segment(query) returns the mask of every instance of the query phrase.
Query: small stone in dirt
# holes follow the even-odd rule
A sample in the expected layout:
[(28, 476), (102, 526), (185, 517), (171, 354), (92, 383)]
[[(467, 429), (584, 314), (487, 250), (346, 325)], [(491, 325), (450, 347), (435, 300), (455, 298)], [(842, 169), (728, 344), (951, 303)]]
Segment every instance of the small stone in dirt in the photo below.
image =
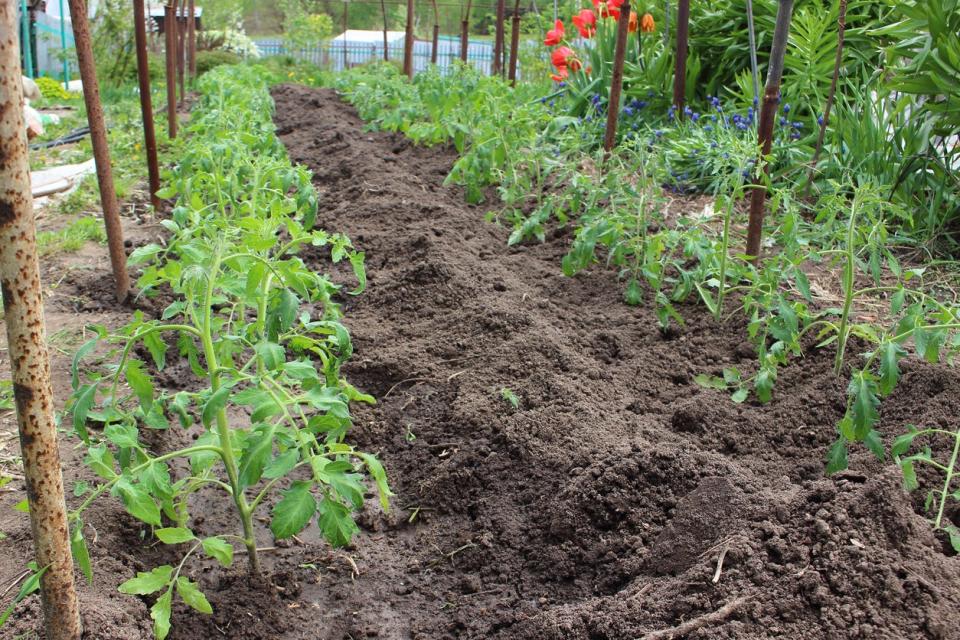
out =
[(493, 289), (498, 292), (504, 292), (508, 289), (507, 288), (505, 284), (501, 282), (497, 282), (493, 284)]

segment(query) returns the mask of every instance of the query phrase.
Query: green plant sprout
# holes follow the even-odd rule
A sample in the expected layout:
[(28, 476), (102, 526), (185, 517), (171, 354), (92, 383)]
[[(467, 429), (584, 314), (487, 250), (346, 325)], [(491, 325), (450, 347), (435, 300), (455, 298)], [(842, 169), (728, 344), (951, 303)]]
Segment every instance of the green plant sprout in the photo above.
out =
[[(954, 482), (960, 474), (957, 465), (960, 454), (960, 430), (954, 432), (937, 428), (917, 429), (910, 424), (909, 432), (898, 437), (891, 447), (891, 454), (903, 472), (904, 484), (907, 490), (912, 491), (919, 487), (915, 468), (918, 463), (927, 465), (935, 469), (943, 475), (943, 488), (931, 490), (927, 495), (926, 506), (928, 511), (932, 505), (936, 508), (933, 523), (934, 529), (945, 531), (948, 535), (953, 549), (960, 554), (960, 529), (944, 517), (947, 504), (950, 500), (960, 501), (960, 487), (954, 488)], [(946, 465), (935, 460), (928, 445), (920, 452), (907, 456), (903, 455), (911, 449), (916, 439), (924, 436), (945, 437), (952, 442), (952, 451)]]

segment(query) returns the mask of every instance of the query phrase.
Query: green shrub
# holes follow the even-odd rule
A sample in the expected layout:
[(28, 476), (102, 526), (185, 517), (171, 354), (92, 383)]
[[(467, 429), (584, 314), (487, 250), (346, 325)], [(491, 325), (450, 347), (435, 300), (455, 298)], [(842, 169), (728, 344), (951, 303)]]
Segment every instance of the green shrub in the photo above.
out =
[(208, 51), (198, 51), (196, 54), (196, 66), (198, 75), (201, 75), (219, 66), (229, 64), (235, 64), (241, 61), (241, 57), (232, 52), (220, 50), (210, 50)]

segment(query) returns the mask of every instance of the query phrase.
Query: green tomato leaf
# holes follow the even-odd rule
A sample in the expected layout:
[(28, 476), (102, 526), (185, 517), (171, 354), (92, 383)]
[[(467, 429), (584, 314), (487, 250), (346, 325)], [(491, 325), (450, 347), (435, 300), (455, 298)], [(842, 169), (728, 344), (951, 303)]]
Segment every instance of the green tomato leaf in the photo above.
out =
[(88, 583), (92, 585), (93, 573), (88, 549), (83, 532), (83, 522), (79, 520), (71, 533), (70, 543), (72, 555), (76, 563), (80, 568)]
[(197, 584), (182, 576), (179, 576), (176, 581), (177, 592), (186, 604), (195, 610), (201, 613), (208, 614), (212, 614), (212, 608), (205, 596), (199, 588)]
[(271, 456), (276, 429), (275, 425), (262, 425), (247, 436), (239, 463), (239, 481), (242, 488), (250, 487), (258, 482), (262, 476), (264, 468)]
[(311, 483), (304, 481), (293, 482), (290, 488), (283, 492), (283, 498), (273, 508), (273, 516), (270, 526), (272, 532), (277, 539), (286, 539), (300, 532), (309, 522), (317, 509), (317, 503), (311, 492)]
[(147, 412), (153, 404), (154, 388), (151, 377), (146, 372), (143, 367), (143, 363), (138, 360), (129, 360), (125, 369), (125, 376), (129, 385), (134, 392), (143, 408)]
[(229, 543), (218, 537), (203, 538), (202, 544), (202, 548), (207, 555), (217, 560), (223, 567), (231, 567), (233, 558), (233, 547)]
[(160, 596), (151, 608), (150, 615), (154, 622), (154, 635), (157, 640), (165, 640), (171, 628), (170, 622), (172, 599), (172, 593), (167, 591)]
[(372, 454), (361, 452), (356, 453), (364, 462), (371, 476), (373, 477), (378, 489), (380, 504), (385, 513), (389, 511), (389, 497), (396, 495), (390, 489), (388, 484), (385, 470), (379, 460)]
[(336, 547), (347, 545), (353, 536), (359, 529), (353, 519), (350, 510), (344, 505), (325, 497), (319, 505), (319, 515), (318, 524), (326, 540), (332, 545)]
[(190, 541), (195, 539), (195, 535), (188, 528), (177, 527), (173, 528), (159, 528), (154, 531), (157, 538), (165, 544), (173, 545)]
[(202, 412), (202, 422), (205, 427), (209, 427), (212, 423), (217, 413), (226, 406), (231, 390), (229, 386), (223, 386), (210, 396), (204, 405)]
[(828, 452), (826, 474), (832, 474), (846, 469), (848, 465), (847, 458), (847, 449), (846, 440), (840, 438), (830, 448)]
[(155, 568), (149, 572), (138, 572), (137, 576), (126, 581), (117, 587), (119, 592), (129, 595), (149, 595), (167, 587), (172, 579), (173, 569), (170, 565), (163, 565)]

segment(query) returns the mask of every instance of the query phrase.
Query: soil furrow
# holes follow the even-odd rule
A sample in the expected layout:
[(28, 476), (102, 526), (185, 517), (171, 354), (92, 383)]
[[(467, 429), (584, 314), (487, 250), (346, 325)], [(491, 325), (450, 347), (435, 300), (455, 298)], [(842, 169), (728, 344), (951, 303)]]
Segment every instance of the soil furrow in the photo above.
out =
[[(843, 407), (843, 382), (830, 374), (831, 354), (815, 352), (782, 371), (773, 403), (734, 405), (725, 394), (699, 388), (691, 378), (733, 365), (749, 370), (755, 357), (740, 323), (717, 325), (696, 306), (680, 307), (687, 323), (677, 331), (661, 332), (650, 310), (623, 305), (614, 274), (600, 267), (572, 279), (561, 276), (558, 262), (570, 240), (560, 231), (542, 245), (508, 248), (507, 230), (484, 221), (485, 208), (465, 205), (460, 190), (441, 185), (456, 155), (447, 149), (414, 147), (401, 137), (372, 132), (330, 91), (285, 85), (276, 89), (277, 124), (293, 160), (312, 168), (321, 198), (319, 225), (348, 233), (367, 254), (370, 290), (345, 305), (357, 351), (347, 373), (353, 382), (381, 399), (377, 408), (360, 410), (353, 438), (382, 456), (394, 486), (399, 514), (367, 526), (378, 531), (357, 543), (362, 575), (349, 595), (363, 620), (347, 631), (393, 638), (630, 638), (714, 612), (740, 597), (743, 602), (689, 638), (957, 637), (958, 558), (948, 557), (890, 468), (857, 452), (851, 465), (858, 472), (834, 479), (823, 478), (823, 459)], [(885, 428), (901, 429), (900, 415), (913, 410), (913, 419), (946, 419), (956, 401), (898, 391), (884, 406)], [(960, 389), (956, 374), (946, 369), (912, 364), (906, 378), (937, 380), (936, 388)], [(721, 553), (724, 559), (718, 582), (712, 581)], [(334, 596), (318, 589), (321, 607)], [(516, 409), (505, 397), (504, 389), (516, 395)]]

